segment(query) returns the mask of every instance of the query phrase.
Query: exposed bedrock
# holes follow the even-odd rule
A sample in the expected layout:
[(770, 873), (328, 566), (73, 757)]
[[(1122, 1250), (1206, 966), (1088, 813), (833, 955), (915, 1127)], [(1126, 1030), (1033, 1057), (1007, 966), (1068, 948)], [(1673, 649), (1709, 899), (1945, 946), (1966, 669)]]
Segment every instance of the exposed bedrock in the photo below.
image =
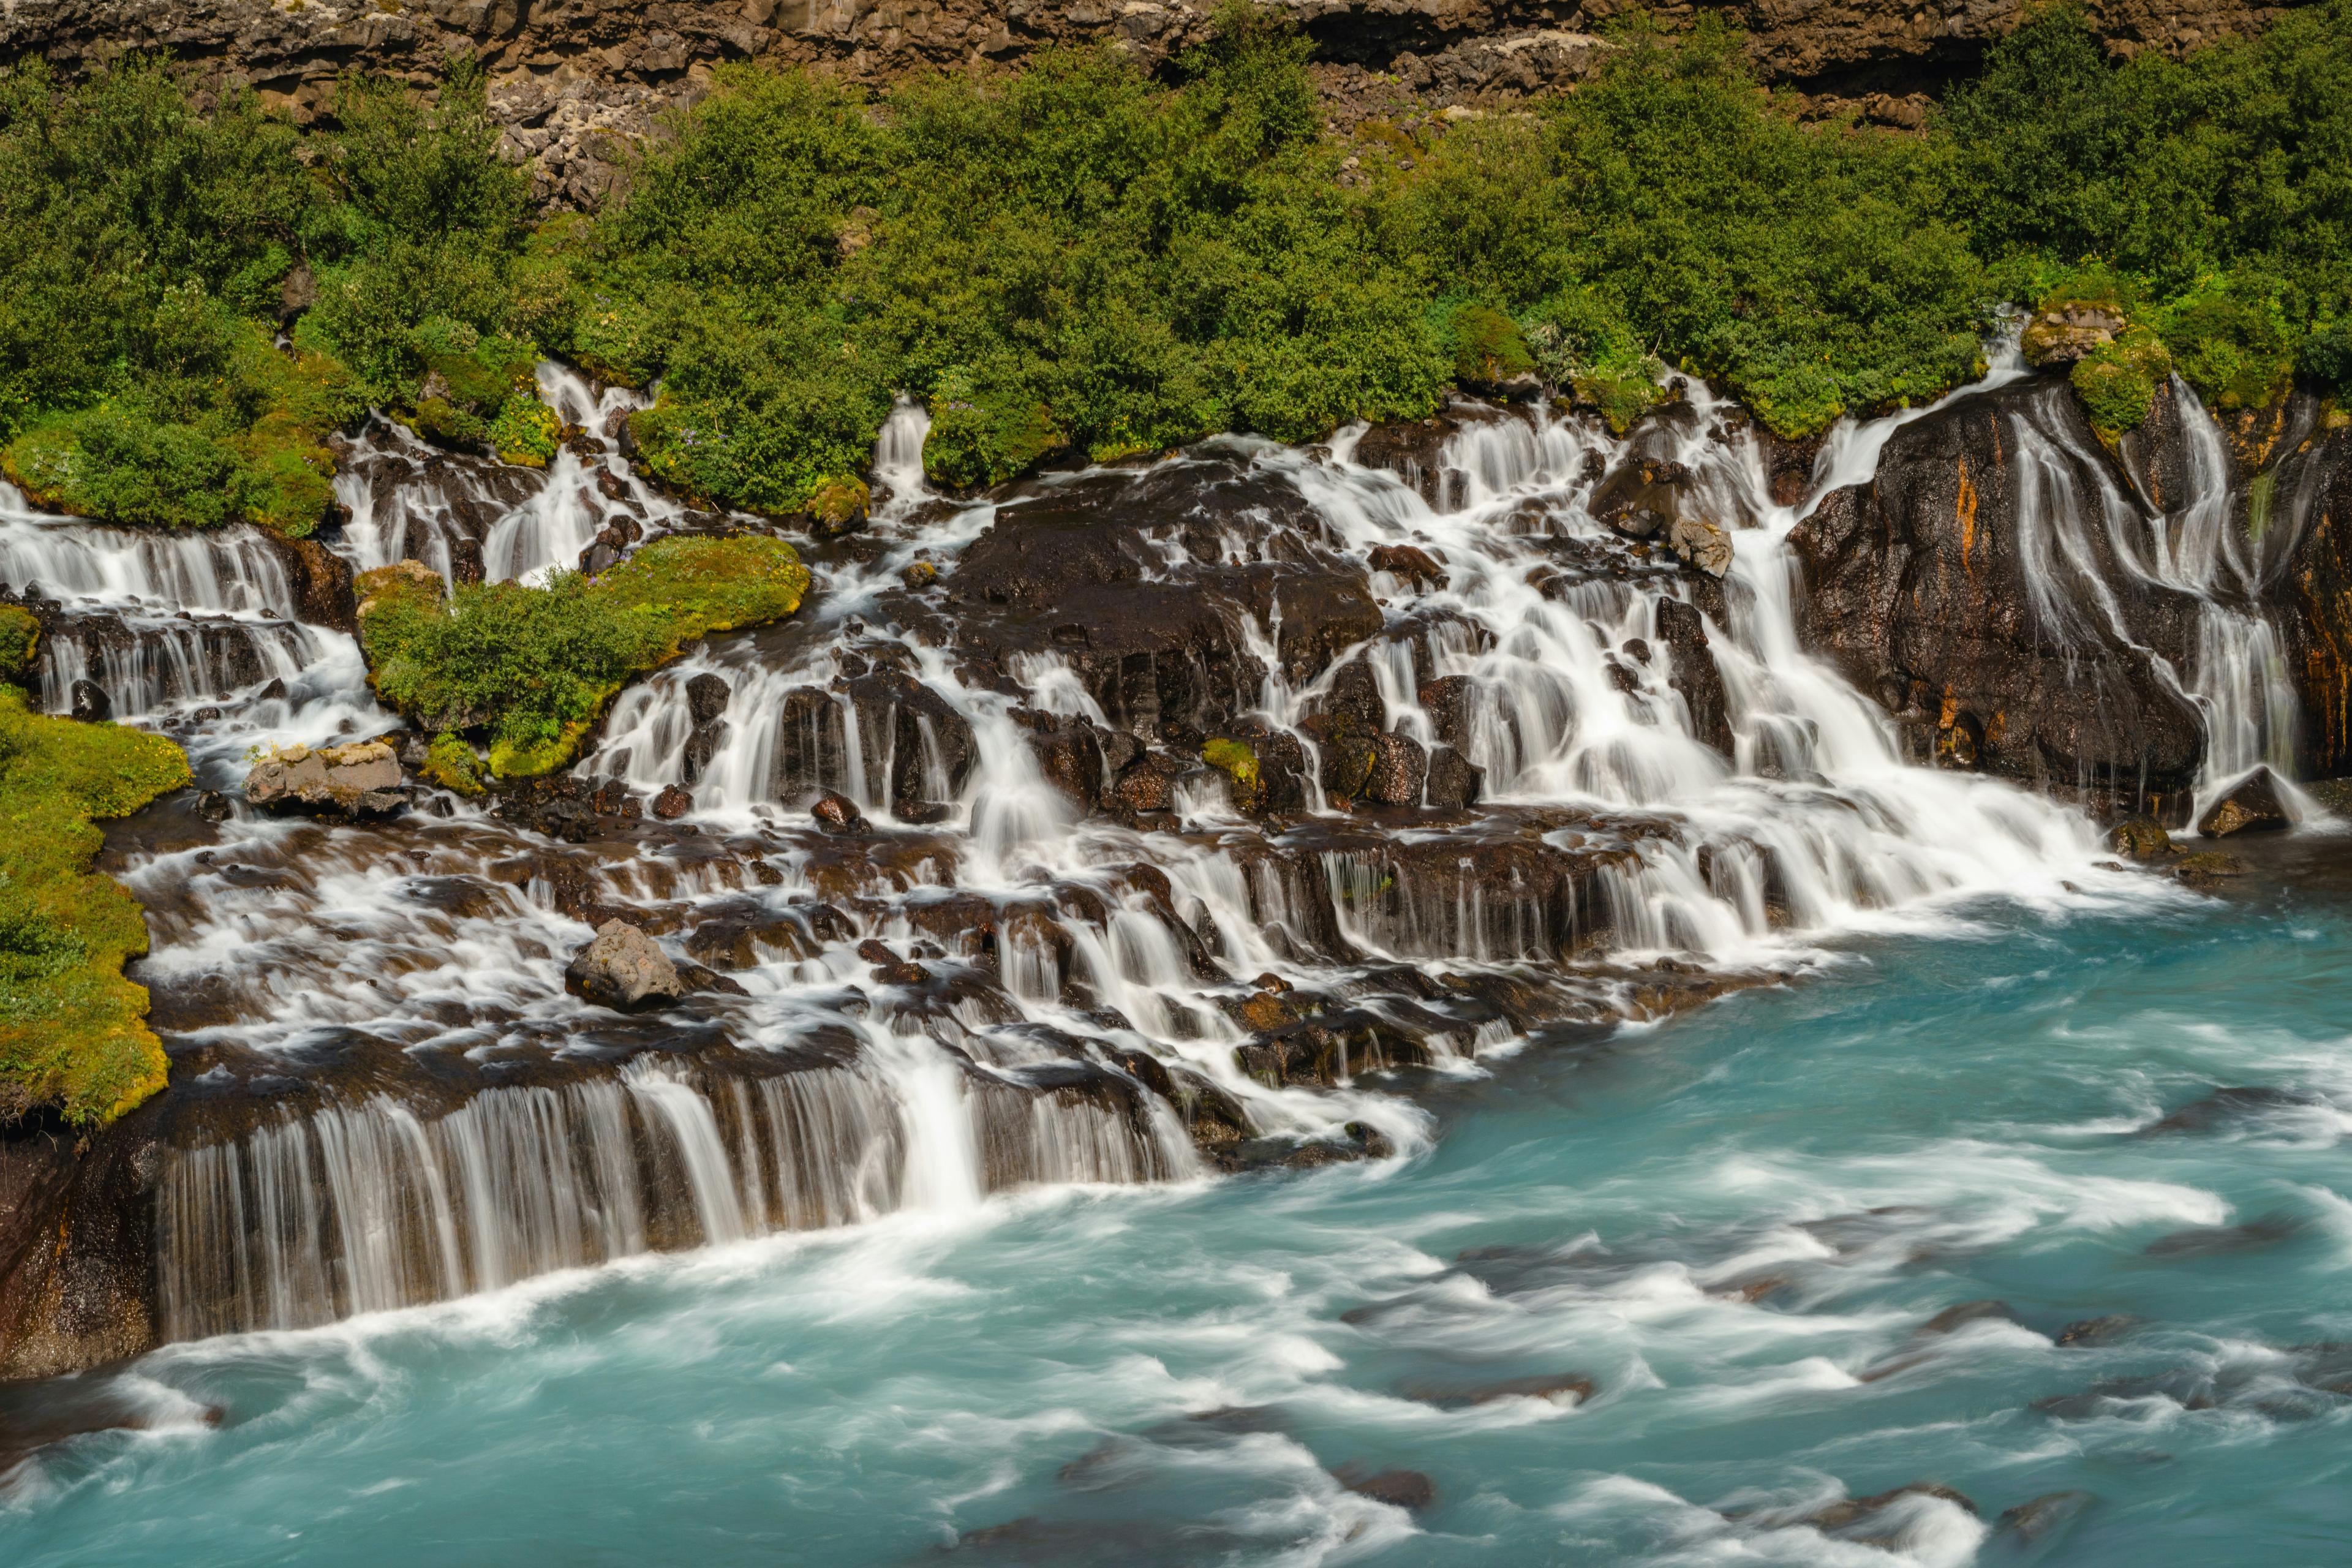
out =
[[(17, 0), (0, 13), (0, 59), (33, 52), (74, 69), (138, 48), (165, 49), (226, 79), (247, 81), (305, 118), (325, 106), (343, 71), (437, 76), (454, 56), (475, 56), (488, 68), (509, 154), (531, 164), (539, 198), (558, 206), (591, 204), (616, 180), (626, 142), (646, 132), (660, 110), (700, 95), (716, 63), (748, 58), (819, 66), (858, 80), (879, 80), (940, 67), (1013, 68), (1042, 46), (1107, 37), (1152, 61), (1204, 37), (1213, 6), (1206, 0), (928, 0), (924, 3), (634, 0), (429, 0), (392, 7), (369, 0)], [(1517, 96), (1570, 83), (1591, 73), (1606, 48), (1594, 34), (1624, 7), (1609, 0), (1286, 0), (1317, 43), (1327, 97), (1341, 120)], [(1670, 29), (1716, 12), (1748, 32), (1751, 58), (1767, 79), (1804, 83), (1889, 124), (1916, 126), (1926, 107), (1919, 98), (2020, 19), (2024, 0), (1951, 0), (1933, 7), (1866, 0), (1794, 7), (1668, 0), (1650, 9)], [(2117, 53), (2179, 48), (2255, 27), (2283, 8), (2256, 0), (2089, 0), (2090, 21)]]
[(968, 549), (947, 583), (950, 599), (965, 616), (960, 635), (1004, 667), (1033, 672), (1055, 660), (1066, 664), (1114, 727), (1140, 738), (1195, 745), (1257, 706), (1269, 673), (1297, 689), (1319, 677), (1343, 650), (1381, 632), (1384, 622), (1362, 567), (1313, 543), (1321, 530), (1296, 489), (1213, 450), (1194, 461), (1164, 466), (1141, 476), (1112, 473), (1041, 483), (1010, 498), (989, 530)]
[(2174, 824), (2183, 821), (2205, 743), (2200, 713), (2179, 685), (2192, 656), (2199, 598), (2137, 574), (2119, 555), (2115, 531), (2143, 525), (2124, 484), (2063, 380), (2034, 378), (1959, 401), (1897, 429), (1885, 444), (1874, 481), (1829, 493), (1791, 536), (1806, 581), (1800, 635), (1901, 720), (1920, 757), (2074, 793), (2102, 812), (2149, 811)]
[(2296, 759), (2300, 774), (2309, 779), (2352, 776), (2352, 430), (2338, 429), (2306, 440), (2282, 458), (2263, 496), (2263, 526), (2287, 531), (2282, 568), (2264, 594), (2281, 627), (2288, 668), (2302, 710)]

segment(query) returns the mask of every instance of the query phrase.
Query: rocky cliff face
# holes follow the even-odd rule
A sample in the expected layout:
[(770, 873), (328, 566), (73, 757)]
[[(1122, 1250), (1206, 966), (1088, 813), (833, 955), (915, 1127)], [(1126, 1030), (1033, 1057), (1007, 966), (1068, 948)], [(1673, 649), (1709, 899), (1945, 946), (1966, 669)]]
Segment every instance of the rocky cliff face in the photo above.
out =
[[(542, 202), (583, 205), (610, 184), (625, 140), (645, 133), (660, 110), (698, 96), (718, 62), (748, 58), (812, 65), (872, 81), (928, 68), (1008, 68), (1047, 44), (1106, 37), (1154, 60), (1206, 35), (1209, 0), (0, 0), (0, 60), (33, 53), (76, 70), (134, 49), (166, 49), (226, 80), (244, 80), (306, 119), (330, 96), (336, 77), (352, 69), (432, 78), (455, 56), (475, 56), (492, 72), (492, 102), (515, 156), (530, 161)], [(1286, 5), (1318, 41), (1327, 95), (1342, 121), (1373, 111), (1407, 118), (1570, 83), (1591, 70), (1602, 47), (1592, 32), (1625, 6), (1611, 0), (1291, 0)], [(2022, 0), (1947, 0), (1934, 7), (1871, 0), (1785, 5), (1681, 0), (1651, 7), (1670, 28), (1713, 10), (1746, 30), (1760, 73), (1800, 85), (1891, 124), (1917, 124), (1927, 90), (2018, 20)], [(2089, 15), (2117, 52), (2185, 47), (2255, 26), (2282, 8), (2256, 0), (2094, 0)]]
[(2122, 505), (2122, 494), (2065, 384), (2035, 378), (1958, 402), (1898, 429), (1887, 442), (1874, 482), (1832, 491), (1792, 536), (1809, 589), (1800, 625), (1807, 640), (1913, 729), (1919, 751), (1944, 763), (2079, 791), (2103, 807), (2181, 817), (2204, 747), (2198, 712), (2158, 663), (2187, 668), (2197, 604), (2191, 596), (2136, 577), (2118, 559), (2111, 530), (2099, 526), (2102, 501)]

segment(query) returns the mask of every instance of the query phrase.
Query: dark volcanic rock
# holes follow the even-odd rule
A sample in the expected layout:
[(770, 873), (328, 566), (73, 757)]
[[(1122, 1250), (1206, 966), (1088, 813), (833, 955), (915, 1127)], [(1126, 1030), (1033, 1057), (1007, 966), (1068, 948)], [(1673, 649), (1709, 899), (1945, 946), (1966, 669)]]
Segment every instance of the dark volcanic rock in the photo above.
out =
[(1436, 1496), (1434, 1483), (1424, 1473), (1408, 1469), (1391, 1469), (1348, 1484), (1348, 1490), (1377, 1501), (1414, 1511), (1422, 1511), (1434, 1505)]
[(686, 688), (691, 719), (697, 726), (706, 725), (725, 712), (731, 696), (731, 689), (728, 682), (718, 675), (706, 672), (696, 676), (688, 681)]
[[(2107, 460), (2063, 383), (2036, 379), (1963, 400), (1893, 433), (1872, 484), (1831, 492), (1790, 536), (1806, 577), (1800, 636), (1904, 721), (1919, 757), (2078, 793), (2095, 806), (2179, 821), (2205, 745), (2198, 711), (2152, 664), (2157, 656), (2185, 668), (2199, 605), (2191, 596), (2147, 583), (2124, 568), (2097, 517)], [(2050, 534), (2062, 500), (2088, 519), (2078, 542), (2105, 586), (2087, 584)], [(2102, 592), (2112, 593), (2132, 634), (2127, 644), (2096, 609)], [(2020, 456), (2027, 438), (2057, 467), (2055, 473)], [(2062, 477), (2073, 498), (2047, 493)]]
[(2260, 767), (2232, 787), (2199, 819), (2198, 833), (2209, 837), (2219, 837), (2251, 830), (2282, 830), (2292, 825), (2282, 798), (2276, 777), (2267, 767)]
[(1113, 726), (1149, 741), (1213, 732), (1256, 706), (1266, 668), (1255, 647), (1257, 627), (1276, 627), (1276, 655), (1293, 686), (1310, 684), (1345, 649), (1378, 633), (1383, 621), (1360, 567), (1316, 543), (1321, 532), (1295, 489), (1213, 454), (1195, 462), (1040, 484), (1003, 503), (990, 529), (967, 549), (947, 584), (950, 599), (968, 609), (961, 634), (994, 659), (1047, 656), (1066, 661)]
[(1430, 753), (1426, 783), (1426, 805), (1438, 809), (1458, 809), (1476, 803), (1483, 794), (1484, 771), (1471, 763), (1461, 752), (1451, 746), (1440, 746)]
[(1728, 717), (1728, 700), (1719, 670), (1711, 653), (1701, 614), (1693, 605), (1679, 599), (1660, 600), (1656, 614), (1659, 637), (1671, 655), (1670, 687), (1682, 697), (1688, 711), (1693, 733), (1702, 742), (1729, 759), (1735, 742)]

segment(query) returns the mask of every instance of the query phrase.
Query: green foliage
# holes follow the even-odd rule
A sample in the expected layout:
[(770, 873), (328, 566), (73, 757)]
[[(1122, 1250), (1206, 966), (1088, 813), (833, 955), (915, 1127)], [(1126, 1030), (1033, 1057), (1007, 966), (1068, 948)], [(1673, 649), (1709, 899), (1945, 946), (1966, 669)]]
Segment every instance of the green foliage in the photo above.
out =
[(488, 744), (488, 771), (501, 778), (541, 773), (570, 762), (583, 736), (627, 679), (677, 656), (685, 644), (711, 633), (786, 616), (797, 609), (809, 578), (789, 544), (765, 537), (669, 536), (654, 542), (598, 579), (563, 573), (541, 588), (509, 583), (468, 585), (445, 599), (436, 579), (406, 564), (363, 574), (358, 583), (362, 642), (383, 700), (438, 735), (433, 758), (457, 780), (476, 777), (464, 734), (479, 734)]
[(2157, 312), (2157, 328), (2180, 373), (2211, 405), (2223, 410), (2268, 405), (2285, 390), (2294, 367), (2294, 337), (2284, 321), (2275, 294), (2250, 286), (2243, 278), (2209, 277)]
[(2300, 345), (2352, 308), (2352, 0), (2329, 0), (2284, 13), (2256, 39), (2222, 41), (2181, 58), (2149, 49), (2123, 63), (2109, 57), (2080, 11), (2063, 5), (2038, 13), (1990, 51), (1983, 74), (1954, 94), (1940, 125), (1954, 155), (1953, 210), (2004, 278), (2095, 259), (2117, 294), (2157, 327), (2185, 378), (2221, 408), (2260, 404), (2278, 395), (2295, 363), (2326, 379), (2326, 349), (2305, 356)]
[[(461, 69), (429, 103), (396, 83), (349, 84), (337, 102), (340, 129), (306, 137), (243, 92), (201, 114), (160, 61), (132, 58), (69, 87), (34, 60), (0, 77), (0, 445), (6, 468), (47, 504), (124, 523), (186, 529), (247, 520), (299, 536), (331, 502), (332, 466), (322, 437), (374, 402), (409, 406), (436, 367), (454, 384), (498, 383), (478, 409), (463, 395), (452, 403), (452, 429), (478, 441), (508, 396), (517, 360), (528, 382), (532, 345), (502, 334), (516, 304), (511, 262), (522, 238), (520, 177), (498, 161), (478, 77)], [(299, 324), (290, 353), (274, 346), (281, 296), (301, 268), (316, 278), (319, 306)]]
[(1637, 365), (1652, 351), (1728, 387), (1784, 434), (1815, 430), (1835, 416), (1931, 397), (1968, 374), (1975, 361), (1983, 277), (1960, 232), (1942, 216), (1943, 163), (1934, 145), (1841, 127), (1801, 127), (1756, 91), (1738, 37), (1708, 16), (1671, 41), (1638, 20), (1612, 36), (1617, 47), (1597, 79), (1544, 105), (1538, 119), (1475, 121), (1446, 135), (1402, 198), (1429, 276), (1494, 297), (1531, 324), (1556, 326), (1572, 374), (1590, 381), (1595, 400), (1622, 412), (1641, 399)]
[(0, 681), (17, 682), (33, 668), (40, 633), (39, 624), (30, 612), (17, 605), (0, 604)]
[(2070, 376), (2095, 433), (2110, 443), (2146, 422), (2158, 392), (2173, 372), (2173, 363), (2160, 336), (2147, 327), (2133, 327), (2076, 362)]
[(2336, 320), (2306, 338), (2297, 352), (2297, 369), (2332, 388), (2340, 396), (2352, 397), (2352, 316)]
[(1412, 270), (1381, 245), (1371, 211), (1335, 183), (1337, 153), (1320, 138), (1301, 37), (1244, 9), (1160, 86), (1111, 50), (1047, 52), (1023, 76), (988, 85), (961, 78), (902, 87), (881, 114), (850, 89), (795, 74), (735, 69), (635, 174), (629, 204), (600, 219), (570, 302), (567, 349), (640, 381), (659, 374), (664, 397), (632, 424), (651, 471), (693, 493), (772, 512), (799, 511), (828, 480), (862, 469), (896, 393), (921, 396), (934, 416), (926, 465), (945, 484), (997, 480), (1064, 449), (1107, 457), (1152, 450), (1233, 426), (1304, 439), (1352, 417), (1421, 414), (1435, 405), (1448, 371)]
[(140, 907), (120, 885), (89, 870), (102, 838), (92, 819), (122, 816), (190, 780), (181, 750), (163, 738), (110, 724), (87, 724), (31, 713), (20, 691), (0, 688), (0, 1120), (37, 1105), (55, 1105), (75, 1125), (96, 1127), (120, 1115), (163, 1087), (167, 1067), (160, 1043), (145, 1025), (147, 993), (122, 976), (124, 961), (147, 952), (147, 933)]
[(487, 439), (497, 456), (507, 463), (543, 468), (553, 458), (562, 440), (562, 422), (554, 411), (526, 393), (509, 395), (488, 427)]

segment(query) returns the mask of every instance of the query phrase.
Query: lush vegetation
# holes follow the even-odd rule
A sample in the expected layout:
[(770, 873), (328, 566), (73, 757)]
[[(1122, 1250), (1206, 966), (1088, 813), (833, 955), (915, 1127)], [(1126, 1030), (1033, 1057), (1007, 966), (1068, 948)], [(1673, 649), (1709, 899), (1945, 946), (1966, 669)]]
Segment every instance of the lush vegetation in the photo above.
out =
[(1050, 51), (1017, 78), (913, 80), (880, 97), (804, 74), (737, 68), (642, 155), (625, 201), (530, 226), (520, 174), (499, 163), (478, 80), (462, 68), (429, 100), (395, 84), (348, 83), (327, 129), (301, 134), (242, 97), (200, 115), (161, 66), (133, 61), (68, 89), (33, 64), (0, 79), (0, 224), (20, 240), (0, 255), (0, 437), (10, 473), (57, 505), (173, 527), (248, 518), (299, 532), (326, 503), (325, 432), (373, 403), (436, 440), (545, 463), (562, 433), (530, 388), (533, 360), (551, 353), (662, 395), (633, 426), (648, 472), (707, 500), (779, 514), (850, 507), (879, 425), (902, 395), (931, 410), (927, 465), (942, 484), (982, 484), (1064, 452), (1108, 458), (1235, 427), (1306, 439), (1348, 419), (1424, 414), (1454, 385), (1494, 385), (1532, 371), (1622, 425), (1656, 399), (1673, 369), (1710, 377), (1783, 434), (1938, 394), (1972, 371), (1982, 334), (2003, 309), (2104, 290), (2129, 328), (2076, 374), (2104, 430), (2127, 429), (2174, 370), (2221, 408), (2265, 403), (2295, 375), (2352, 392), (2352, 0), (2291, 10), (2258, 39), (2115, 61), (2072, 9), (2044, 8), (1994, 50), (1921, 136), (1811, 121), (1754, 87), (1737, 36), (1708, 17), (1675, 38), (1629, 16), (1597, 79), (1515, 113), (1335, 136), (1320, 121), (1300, 36), (1242, 5), (1223, 13), (1216, 38), (1151, 77), (1112, 49)]
[[(184, 754), (166, 739), (110, 724), (89, 724), (30, 712), (21, 690), (0, 685), (0, 1121), (38, 1106), (56, 1106), (71, 1124), (94, 1127), (120, 1115), (163, 1087), (167, 1065), (158, 1038), (146, 1027), (147, 994), (122, 974), (124, 961), (147, 952), (148, 939), (141, 908), (119, 884), (89, 869), (102, 839), (92, 819), (123, 816), (190, 780)], [(0, 679), (19, 678), (29, 663), (35, 634), (22, 610), (0, 606)]]
[[(160, 62), (135, 59), (68, 88), (34, 60), (0, 75), (0, 467), (47, 505), (105, 520), (179, 529), (245, 521), (305, 534), (331, 502), (326, 436), (373, 404), (392, 409), (437, 437), (488, 447), (502, 435), (520, 455), (552, 450), (530, 387), (534, 348), (512, 333), (525, 235), (522, 179), (498, 160), (478, 80), (461, 72), (427, 102), (397, 83), (348, 83), (336, 102), (337, 131), (306, 138), (245, 93), (200, 114)], [(279, 322), (299, 311), (282, 347)]]
[[(426, 765), (431, 777), (463, 793), (477, 792), (483, 771), (499, 777), (533, 776), (566, 764), (625, 681), (677, 656), (686, 645), (709, 634), (780, 619), (796, 611), (810, 580), (791, 545), (772, 538), (672, 535), (649, 542), (621, 565), (593, 579), (566, 573), (538, 587), (513, 582), (465, 586), (446, 596), (439, 577), (407, 563), (365, 574), (359, 579), (361, 634), (375, 685), (385, 702), (436, 736)], [(485, 759), (472, 749), (477, 739), (488, 748)]]

